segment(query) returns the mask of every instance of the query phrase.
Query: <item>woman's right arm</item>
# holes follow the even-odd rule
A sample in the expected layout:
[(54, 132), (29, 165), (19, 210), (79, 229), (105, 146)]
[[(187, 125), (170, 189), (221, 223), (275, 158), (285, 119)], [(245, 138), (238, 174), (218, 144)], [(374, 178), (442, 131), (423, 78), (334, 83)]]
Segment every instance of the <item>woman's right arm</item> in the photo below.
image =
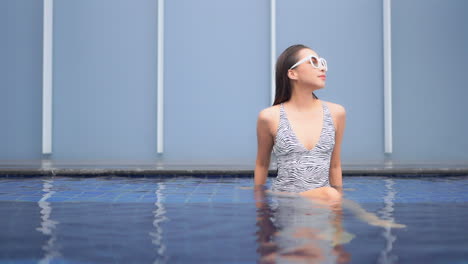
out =
[(270, 158), (273, 145), (273, 138), (270, 131), (270, 120), (268, 110), (264, 110), (259, 113), (257, 124), (257, 155), (255, 168), (254, 175), (254, 185), (257, 186), (264, 185), (266, 181), (268, 175), (268, 171), (270, 163)]

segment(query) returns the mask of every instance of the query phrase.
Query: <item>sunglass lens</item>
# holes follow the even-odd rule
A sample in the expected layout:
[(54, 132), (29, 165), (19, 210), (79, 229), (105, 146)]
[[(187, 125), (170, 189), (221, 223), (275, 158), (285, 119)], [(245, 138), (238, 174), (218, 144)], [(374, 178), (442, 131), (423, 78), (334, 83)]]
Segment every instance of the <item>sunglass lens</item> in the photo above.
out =
[(327, 68), (327, 64), (326, 60), (322, 58), (321, 61), (321, 66), (325, 68), (326, 70)]
[(311, 57), (311, 63), (312, 63), (314, 67), (318, 67), (319, 65), (318, 59), (315, 57)]

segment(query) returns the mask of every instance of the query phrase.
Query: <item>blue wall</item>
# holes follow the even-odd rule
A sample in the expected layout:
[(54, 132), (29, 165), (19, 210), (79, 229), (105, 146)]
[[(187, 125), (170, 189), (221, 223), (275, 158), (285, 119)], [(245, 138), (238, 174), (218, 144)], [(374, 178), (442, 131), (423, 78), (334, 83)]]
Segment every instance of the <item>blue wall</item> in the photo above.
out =
[(468, 19), (466, 15), (468, 11), (468, 1), (462, 0), (443, 1), (439, 0), (427, 0), (409, 1), (400, 0), (394, 1), (393, 22), (393, 49), (394, 125), (394, 160), (409, 161), (435, 161), (468, 162), (468, 122), (467, 111), (468, 87), (466, 78), (468, 73)]
[(206, 0), (200, 1), (184, 0), (166, 1), (166, 41), (165, 120), (165, 160), (183, 162), (200, 160), (209, 163), (215, 162), (232, 163), (254, 162), (256, 142), (256, 119), (259, 111), (269, 105), (269, 2), (245, 0), (233, 1)]
[(62, 0), (54, 2), (54, 77), (53, 158), (67, 160), (137, 160), (148, 159), (155, 155), (156, 139), (156, 61), (157, 33), (155, 29), (157, 25), (157, 2), (152, 0), (129, 1), (125, 0), (97, 1), (93, 0)]
[(42, 2), (34, 0), (1, 0), (0, 5), (0, 122), (2, 126), (0, 130), (0, 159), (7, 160), (32, 160), (41, 158), (42, 102)]
[[(269, 55), (269, 0), (250, 1), (184, 0), (165, 1), (165, 118), (164, 122), (165, 150), (163, 156), (156, 153), (157, 0), (125, 0), (54, 0), (53, 159), (67, 161), (146, 161), (162, 160), (167, 162), (211, 164), (216, 163), (253, 165), (256, 153), (255, 125), (258, 112), (269, 105), (270, 96)], [(416, 0), (412, 1), (392, 0), (393, 83), (394, 160), (404, 162), (467, 161), (468, 119), (464, 117), (464, 101), (468, 96), (464, 77), (468, 68), (468, 19), (464, 15), (468, 10), (468, 2), (463, 0)], [(326, 58), (329, 64), (327, 86), (316, 94), (322, 99), (341, 104), (347, 109), (347, 125), (343, 145), (343, 162), (371, 163), (384, 161), (383, 96), (382, 1), (367, 0), (341, 1), (277, 0), (277, 54), (291, 44), (304, 43)], [(42, 79), (42, 1), (0, 0), (1, 55), (0, 66), (0, 117), (4, 127), (0, 131), (0, 160), (41, 159)]]

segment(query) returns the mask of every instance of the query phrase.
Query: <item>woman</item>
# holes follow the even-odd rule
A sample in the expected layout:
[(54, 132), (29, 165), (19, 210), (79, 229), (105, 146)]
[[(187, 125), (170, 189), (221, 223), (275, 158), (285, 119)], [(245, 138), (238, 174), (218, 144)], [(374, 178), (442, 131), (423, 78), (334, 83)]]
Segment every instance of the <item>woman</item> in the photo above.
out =
[(316, 52), (304, 45), (293, 45), (288, 48), (279, 56), (276, 66), (276, 95), (273, 106), (262, 110), (258, 116), (257, 127), (258, 149), (254, 177), (254, 181), (257, 188), (265, 183), (267, 178), (271, 152), (273, 149), (277, 159), (278, 174), (272, 186), (273, 192), (281, 192), (294, 193), (313, 198), (330, 201), (340, 200), (342, 191), (342, 173), (340, 157), (341, 145), (345, 123), (345, 109), (341, 105), (321, 100), (315, 96), (314, 91), (325, 87), (327, 64), (325, 59), (319, 57)]

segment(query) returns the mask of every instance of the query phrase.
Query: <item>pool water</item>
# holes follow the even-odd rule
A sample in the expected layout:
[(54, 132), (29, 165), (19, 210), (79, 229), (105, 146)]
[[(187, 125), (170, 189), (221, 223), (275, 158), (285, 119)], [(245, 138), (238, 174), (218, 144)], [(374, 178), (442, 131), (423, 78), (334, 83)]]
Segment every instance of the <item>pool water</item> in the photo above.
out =
[[(411, 178), (383, 177), (344, 177), (345, 201), (342, 205), (327, 206), (304, 198), (279, 196), (252, 189), (252, 178), (228, 176), (193, 177), (126, 178), (122, 177), (79, 178), (73, 177), (1, 178), (0, 186), (0, 263), (257, 263), (468, 263), (468, 177), (415, 177)], [(369, 221), (369, 214), (383, 221), (405, 225), (405, 228), (395, 228)]]

